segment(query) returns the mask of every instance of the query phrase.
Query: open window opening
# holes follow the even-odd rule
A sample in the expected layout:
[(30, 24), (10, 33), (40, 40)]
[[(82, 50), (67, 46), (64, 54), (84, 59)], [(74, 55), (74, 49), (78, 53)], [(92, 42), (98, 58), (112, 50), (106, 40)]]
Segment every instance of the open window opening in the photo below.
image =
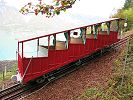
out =
[(70, 31), (70, 43), (73, 44), (85, 44), (86, 40), (86, 28), (82, 28), (78, 29)]
[(59, 50), (64, 50), (68, 49), (68, 32), (64, 32), (66, 33), (62, 33), (56, 34), (56, 48), (54, 49)]
[(119, 28), (119, 21), (118, 20), (114, 20), (113, 22), (112, 20), (110, 27), (110, 31), (117, 32), (118, 32)]
[(107, 23), (102, 23), (100, 24), (98, 29), (99, 33), (99, 34), (104, 35), (109, 35), (110, 33), (110, 23), (112, 22), (105, 22)]
[(63, 32), (65, 33), (61, 33), (55, 34), (50, 36), (50, 50), (64, 50), (68, 49), (68, 39), (69, 35), (68, 37), (68, 32)]
[(38, 40), (37, 53), (37, 57), (48, 57), (48, 37), (42, 37), (44, 38), (39, 38)]
[(88, 26), (86, 29), (86, 38), (93, 39), (97, 39), (98, 29), (98, 25), (91, 25), (93, 26)]
[[(39, 38), (32, 40), (24, 42), (22, 42), (19, 46), (19, 53), (20, 53), (22, 57), (27, 58), (29, 58), (34, 57), (32, 58), (39, 57), (48, 57), (48, 37), (41, 37), (43, 38)], [(21, 44), (23, 45), (21, 47)]]
[(29, 41), (23, 43), (23, 57), (27, 58), (36, 57), (37, 57), (37, 49), (38, 45), (37, 47), (38, 43), (37, 45), (37, 39)]

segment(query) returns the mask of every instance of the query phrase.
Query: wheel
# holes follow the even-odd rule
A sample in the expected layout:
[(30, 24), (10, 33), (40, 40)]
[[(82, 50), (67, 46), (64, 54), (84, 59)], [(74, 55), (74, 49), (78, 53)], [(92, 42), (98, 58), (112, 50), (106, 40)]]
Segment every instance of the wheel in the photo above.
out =
[(81, 60), (78, 60), (75, 64), (78, 66), (82, 64)]
[(36, 82), (40, 84), (44, 82), (45, 80), (45, 78), (43, 77), (41, 77), (37, 79)]

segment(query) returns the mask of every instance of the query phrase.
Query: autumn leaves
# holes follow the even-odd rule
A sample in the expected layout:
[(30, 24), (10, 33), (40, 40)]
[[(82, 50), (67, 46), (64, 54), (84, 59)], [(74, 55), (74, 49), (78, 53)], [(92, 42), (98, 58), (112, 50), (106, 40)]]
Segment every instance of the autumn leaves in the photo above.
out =
[(52, 17), (55, 15), (59, 15), (61, 11), (66, 11), (66, 9), (71, 8), (72, 8), (72, 6), (75, 2), (77, 0), (53, 0), (52, 4), (51, 5), (45, 4), (43, 0), (38, 0), (38, 3), (35, 5), (31, 2), (26, 5), (25, 6), (21, 8), (20, 13), (24, 14), (33, 13), (36, 15), (38, 15), (40, 12), (43, 16), (45, 13), (46, 17), (49, 17), (47, 18)]

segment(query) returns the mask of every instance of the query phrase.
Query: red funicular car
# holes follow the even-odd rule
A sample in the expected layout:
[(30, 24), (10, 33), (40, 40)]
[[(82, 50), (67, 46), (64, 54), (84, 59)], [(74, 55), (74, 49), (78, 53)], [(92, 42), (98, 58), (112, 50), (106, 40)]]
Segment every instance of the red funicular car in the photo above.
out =
[(35, 37), (29, 39), (23, 40), (18, 41), (18, 72), (17, 79), (24, 84), (31, 81), (31, 80), (35, 80), (41, 77), (41, 78), (45, 78), (47, 74), (51, 72), (52, 71), (56, 70), (63, 66), (75, 61), (76, 61), (101, 49), (107, 47), (116, 42), (119, 41), (120, 37), (119, 39), (121, 33), (122, 19), (116, 18), (113, 18), (109, 19), (103, 19), (93, 22), (90, 21), (80, 25), (77, 22), (77, 26), (73, 26), (73, 28), (68, 29), (64, 30), (60, 29), (59, 28), (60, 32), (57, 32), (53, 31), (53, 32), (43, 36)]

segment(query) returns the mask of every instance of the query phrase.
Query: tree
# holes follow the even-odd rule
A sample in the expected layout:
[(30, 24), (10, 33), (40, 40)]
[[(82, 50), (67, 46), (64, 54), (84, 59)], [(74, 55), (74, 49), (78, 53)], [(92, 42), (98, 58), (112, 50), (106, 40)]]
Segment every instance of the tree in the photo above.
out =
[(43, 0), (38, 0), (38, 3), (35, 5), (31, 2), (27, 4), (23, 7), (22, 7), (20, 11), (22, 14), (35, 13), (33, 14), (38, 15), (40, 12), (43, 16), (45, 13), (46, 17), (53, 17), (55, 15), (59, 15), (61, 11), (66, 11), (66, 9), (71, 8), (72, 8), (72, 6), (75, 2), (77, 0), (53, 0), (53, 5), (49, 5), (45, 4)]
[(131, 8), (133, 8), (133, 0), (126, 0), (123, 8), (125, 10)]
[(118, 10), (117, 13), (112, 16), (113, 17), (118, 17), (126, 19), (126, 21), (128, 25), (127, 30), (133, 29), (133, 0), (126, 0), (123, 8)]

